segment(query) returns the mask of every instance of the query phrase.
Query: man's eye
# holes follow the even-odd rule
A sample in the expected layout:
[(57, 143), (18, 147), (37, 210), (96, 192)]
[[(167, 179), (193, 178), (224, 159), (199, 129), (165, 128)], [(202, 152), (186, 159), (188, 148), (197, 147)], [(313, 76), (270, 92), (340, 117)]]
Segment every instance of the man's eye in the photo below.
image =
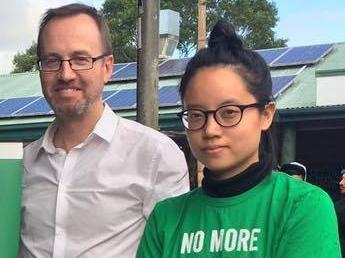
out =
[(58, 59), (54, 59), (50, 58), (52, 59), (46, 59), (45, 58), (44, 63), (49, 66), (53, 66), (59, 64), (60, 60)]
[(88, 57), (77, 57), (72, 59), (74, 64), (81, 65), (88, 64), (90, 62), (90, 58)]

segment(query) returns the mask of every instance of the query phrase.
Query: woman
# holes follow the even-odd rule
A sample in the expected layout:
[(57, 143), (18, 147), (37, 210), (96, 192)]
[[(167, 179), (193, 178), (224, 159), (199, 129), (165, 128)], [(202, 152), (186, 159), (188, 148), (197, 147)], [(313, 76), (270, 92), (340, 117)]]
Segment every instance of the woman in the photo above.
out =
[(338, 258), (340, 254), (335, 213), (333, 205), (328, 195), (317, 187), (294, 179), (280, 172), (273, 173), (271, 147), (268, 135), (275, 111), (275, 105), (272, 99), (272, 84), (269, 70), (263, 59), (255, 52), (244, 48), (241, 41), (236, 35), (232, 26), (224, 21), (219, 21), (211, 32), (208, 48), (200, 50), (190, 61), (180, 82), (180, 93), (184, 109), (180, 114), (192, 152), (205, 166), (202, 187), (181, 196), (165, 200), (157, 204), (149, 218), (137, 254), (137, 258), (161, 258), (190, 257), (213, 258), (219, 257), (250, 258)]

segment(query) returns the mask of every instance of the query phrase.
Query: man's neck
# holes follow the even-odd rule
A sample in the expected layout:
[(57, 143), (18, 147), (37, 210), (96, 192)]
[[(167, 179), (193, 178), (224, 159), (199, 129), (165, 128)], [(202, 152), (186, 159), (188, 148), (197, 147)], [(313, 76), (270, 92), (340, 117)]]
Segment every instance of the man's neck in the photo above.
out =
[(53, 142), (55, 147), (64, 149), (67, 153), (74, 147), (80, 144), (85, 141), (85, 140), (90, 134), (93, 130), (96, 124), (102, 115), (104, 108), (102, 104), (103, 107), (95, 108), (81, 116), (70, 118), (61, 118), (57, 117), (56, 122), (56, 130), (53, 138)]

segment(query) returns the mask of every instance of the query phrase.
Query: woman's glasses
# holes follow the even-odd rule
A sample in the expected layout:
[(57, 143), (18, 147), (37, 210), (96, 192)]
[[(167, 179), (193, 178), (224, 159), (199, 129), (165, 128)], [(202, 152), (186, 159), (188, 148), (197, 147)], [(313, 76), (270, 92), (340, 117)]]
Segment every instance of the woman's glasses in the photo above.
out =
[(222, 106), (214, 110), (189, 109), (184, 110), (177, 114), (182, 120), (184, 127), (189, 130), (198, 130), (203, 128), (207, 122), (208, 116), (212, 113), (216, 122), (221, 126), (226, 127), (230, 127), (235, 126), (240, 123), (242, 119), (244, 110), (248, 108), (255, 107), (257, 108), (266, 106), (262, 103), (253, 103), (248, 105), (228, 105)]

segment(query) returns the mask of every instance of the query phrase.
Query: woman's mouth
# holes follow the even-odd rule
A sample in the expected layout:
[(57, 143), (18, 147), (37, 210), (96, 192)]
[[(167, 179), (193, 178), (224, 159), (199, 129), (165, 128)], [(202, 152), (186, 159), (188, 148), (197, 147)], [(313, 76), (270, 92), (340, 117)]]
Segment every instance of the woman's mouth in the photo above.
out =
[(214, 146), (209, 146), (202, 148), (202, 151), (210, 155), (213, 155), (218, 154), (224, 150), (225, 148), (225, 146), (220, 145), (216, 145)]

